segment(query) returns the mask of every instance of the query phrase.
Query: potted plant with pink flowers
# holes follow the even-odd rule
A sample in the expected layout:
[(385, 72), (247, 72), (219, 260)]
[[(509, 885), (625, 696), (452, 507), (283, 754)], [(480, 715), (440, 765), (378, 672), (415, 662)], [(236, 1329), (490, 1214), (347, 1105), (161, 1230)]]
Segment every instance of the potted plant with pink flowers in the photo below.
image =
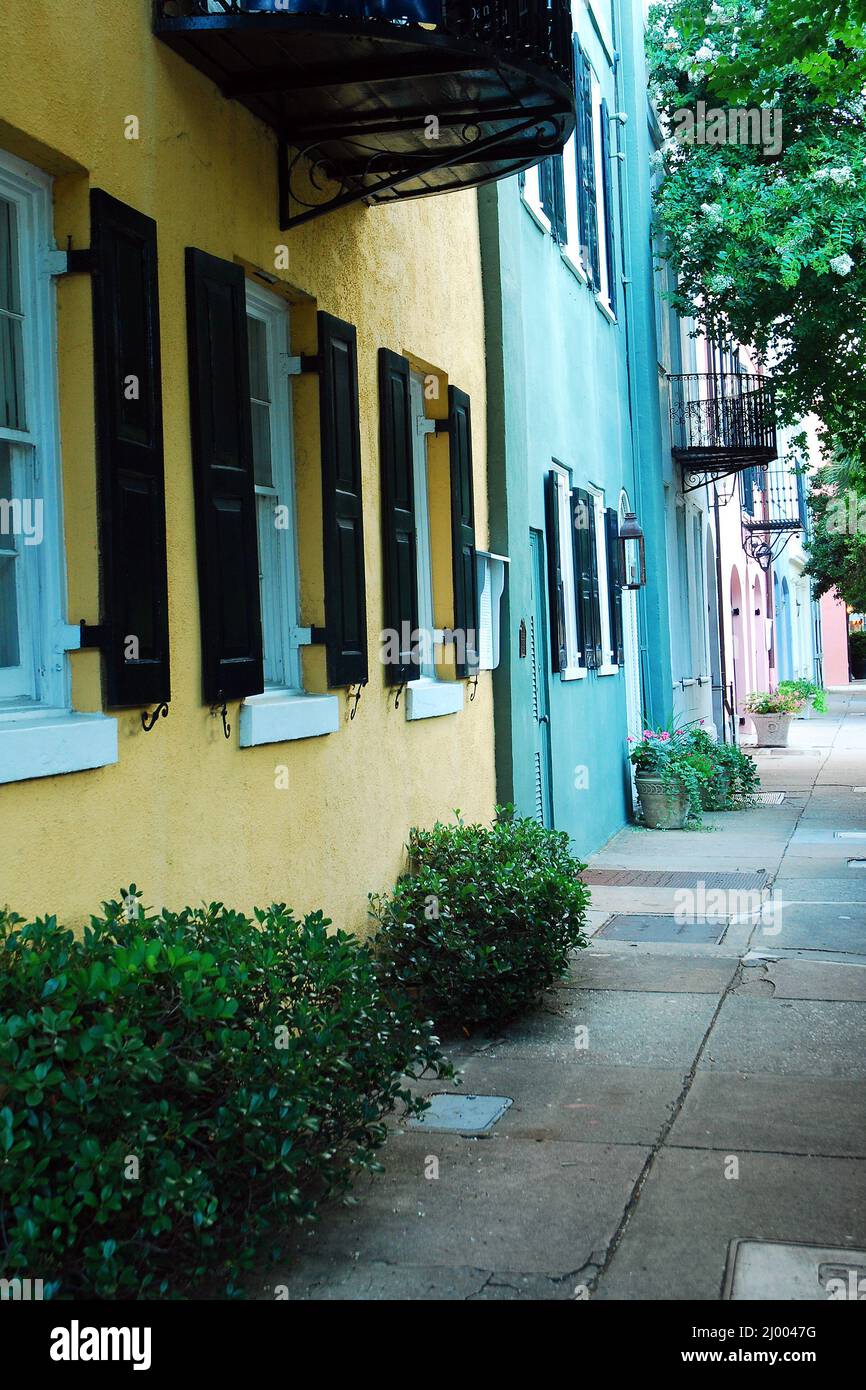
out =
[(687, 728), (644, 728), (641, 739), (630, 739), (629, 758), (635, 768), (635, 779), (644, 822), (650, 829), (682, 829), (689, 823), (699, 825), (702, 820), (704, 791), (712, 782), (717, 770), (711, 756), (695, 750)]

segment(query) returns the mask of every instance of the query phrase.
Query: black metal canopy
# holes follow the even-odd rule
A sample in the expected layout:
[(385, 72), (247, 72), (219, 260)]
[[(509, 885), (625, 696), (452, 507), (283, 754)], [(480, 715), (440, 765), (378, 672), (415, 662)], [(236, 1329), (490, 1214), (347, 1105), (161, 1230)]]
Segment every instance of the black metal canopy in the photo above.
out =
[(154, 0), (154, 30), (159, 38), (277, 132), (279, 148), (280, 225), (287, 229), (355, 201), (384, 202), (472, 187), (515, 173), (562, 149), (574, 127), (572, 30), (569, 0), (491, 0), (473, 5), (465, 0)]
[(772, 385), (765, 376), (738, 372), (685, 374), (670, 376), (672, 456), (682, 465), (687, 485), (683, 490), (690, 491), (709, 482), (753, 467), (765, 465), (777, 457), (775, 394)]

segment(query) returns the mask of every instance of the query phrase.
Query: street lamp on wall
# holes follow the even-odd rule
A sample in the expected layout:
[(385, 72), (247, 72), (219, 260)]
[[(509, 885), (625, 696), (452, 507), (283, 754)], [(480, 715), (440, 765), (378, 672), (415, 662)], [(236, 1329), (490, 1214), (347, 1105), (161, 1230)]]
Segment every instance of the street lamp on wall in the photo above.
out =
[(622, 588), (627, 589), (638, 589), (646, 585), (645, 544), (644, 535), (633, 512), (626, 512), (619, 531), (620, 572), (622, 576)]

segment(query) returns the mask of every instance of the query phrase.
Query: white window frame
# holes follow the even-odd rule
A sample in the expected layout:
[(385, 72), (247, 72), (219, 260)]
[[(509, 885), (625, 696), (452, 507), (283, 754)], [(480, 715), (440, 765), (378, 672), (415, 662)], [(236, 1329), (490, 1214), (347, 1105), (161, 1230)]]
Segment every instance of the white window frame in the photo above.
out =
[(550, 222), (542, 207), (540, 193), (539, 166), (535, 165), (525, 170), (521, 195), (522, 200), (527, 210), (542, 230), (551, 235), (553, 230)]
[(310, 629), (299, 626), (300, 594), (290, 368), (290, 308), (285, 300), (248, 279), (246, 286), (246, 316), (264, 324), (270, 393), (269, 412), (272, 489), (255, 485), (257, 535), (259, 527), (259, 496), (272, 494), (275, 505), (287, 508), (289, 527), (277, 528), (275, 514), (273, 544), (259, 549), (261, 615), (267, 662), (276, 673), (261, 694), (248, 696), (241, 705), (239, 738), (242, 748), (333, 733), (339, 728), (339, 702), (337, 696), (304, 692), (300, 648), (310, 642)]
[(570, 268), (583, 284), (588, 284), (588, 277), (581, 256), (577, 178), (576, 141), (577, 137), (575, 132), (570, 138), (563, 151), (563, 173), (565, 192), (566, 214), (566, 244), (561, 247), (562, 256)]
[(575, 579), (575, 543), (571, 502), (572, 481), (570, 471), (555, 461), (552, 465), (557, 481), (557, 510), (561, 572), (563, 581), (564, 619), (567, 660), (565, 669), (560, 671), (560, 679), (564, 681), (586, 678), (588, 672), (582, 663), (578, 635), (577, 606)]
[(607, 259), (607, 223), (604, 199), (604, 182), (605, 174), (602, 159), (601, 121), (602, 117), (601, 88), (595, 69), (591, 68), (591, 79), (593, 160), (595, 173), (595, 196), (599, 259), (600, 284), (597, 291), (597, 299), (602, 309), (611, 320), (616, 321), (610, 298), (610, 279), (611, 271)]
[(41, 543), (19, 546), (19, 644), (28, 653), (31, 675), (23, 695), (20, 688), (5, 699), (0, 686), (0, 783), (63, 774), (117, 762), (117, 720), (99, 713), (79, 714), (71, 709), (71, 674), (67, 652), (80, 647), (80, 628), (65, 623), (67, 605), (58, 404), (56, 299), (52, 276), (62, 268), (53, 237), (52, 179), (40, 170), (0, 150), (0, 195), (15, 206), (22, 319), (25, 429), (0, 428), (0, 438), (11, 443), (15, 469), (23, 486), (32, 487), (41, 503)]
[(596, 563), (599, 585), (599, 598), (602, 652), (603, 660), (597, 671), (597, 676), (608, 676), (618, 674), (619, 666), (615, 659), (616, 654), (613, 648), (610, 615), (610, 599), (608, 573), (606, 516), (605, 511), (605, 495), (603, 490), (589, 483), (587, 490), (593, 501), (595, 528)]
[(435, 627), (428, 473), (427, 438), (436, 431), (435, 420), (427, 418), (424, 406), (424, 377), (413, 369), (410, 375), (410, 408), (412, 420), (413, 480), (418, 608), (418, 629), (421, 636), (420, 676), (407, 683), (406, 716), (409, 720), (432, 717), (457, 712), (463, 708), (463, 687), (461, 681), (440, 680), (435, 665), (435, 644), (442, 641), (443, 633)]

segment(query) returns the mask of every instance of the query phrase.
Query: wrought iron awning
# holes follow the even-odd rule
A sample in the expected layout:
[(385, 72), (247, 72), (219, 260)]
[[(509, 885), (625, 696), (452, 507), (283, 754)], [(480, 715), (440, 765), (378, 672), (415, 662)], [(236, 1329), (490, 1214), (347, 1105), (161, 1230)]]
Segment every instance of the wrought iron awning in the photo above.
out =
[(765, 465), (777, 457), (775, 395), (768, 378), (755, 374), (733, 372), (670, 375), (672, 455), (683, 467), (685, 491), (692, 491), (710, 482), (755, 466)]
[(287, 229), (354, 202), (388, 202), (476, 186), (517, 172), (562, 149), (574, 127), (572, 28), (569, 0), (312, 0), (154, 0), (154, 31), (160, 39), (275, 130), (278, 138), (280, 226)]
[(765, 570), (781, 555), (793, 535), (805, 528), (805, 501), (801, 474), (782, 460), (777, 460), (765, 468), (746, 471), (741, 477), (741, 517), (744, 551)]

